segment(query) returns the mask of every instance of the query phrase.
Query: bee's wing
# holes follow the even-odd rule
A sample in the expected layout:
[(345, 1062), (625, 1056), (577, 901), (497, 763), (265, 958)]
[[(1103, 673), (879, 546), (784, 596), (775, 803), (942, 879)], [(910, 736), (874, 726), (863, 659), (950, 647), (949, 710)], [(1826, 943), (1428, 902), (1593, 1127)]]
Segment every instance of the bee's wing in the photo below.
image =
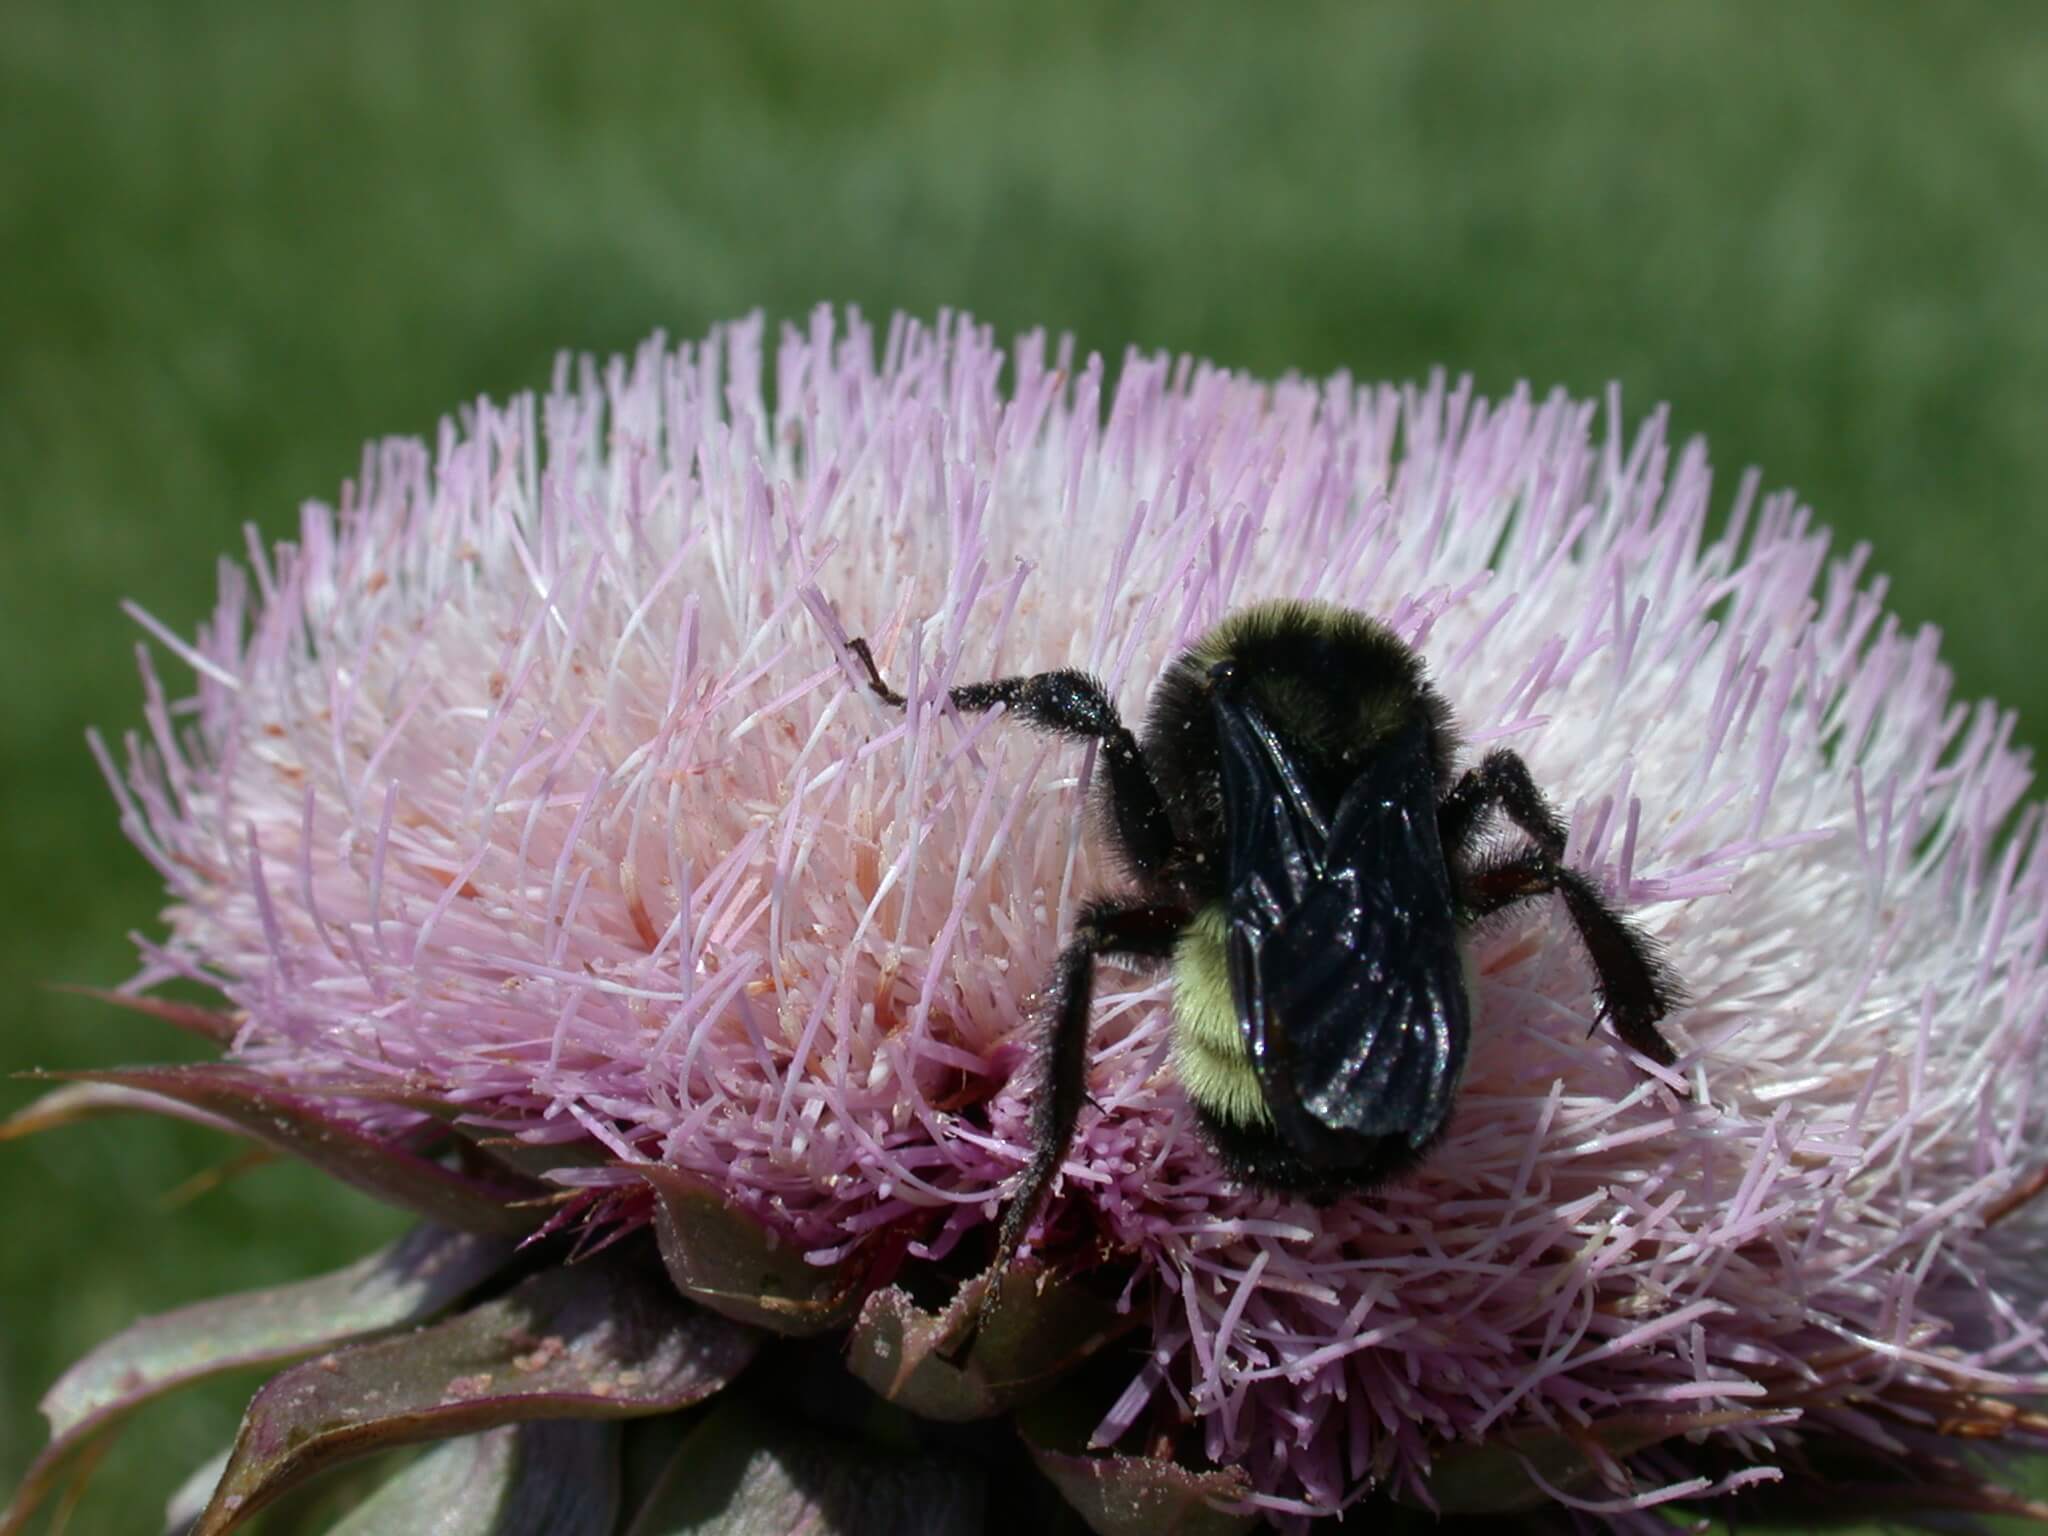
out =
[(1465, 1057), (1470, 1013), (1448, 871), (1438, 834), (1434, 769), (1422, 731), (1407, 731), (1380, 749), (1330, 817), (1312, 802), (1285, 745), (1249, 707), (1219, 706), (1224, 764), (1228, 957), (1236, 1010), (1277, 1131), (1307, 1163), (1327, 1167), (1379, 1158), (1366, 1139), (1399, 1136), (1418, 1149), (1441, 1129)]

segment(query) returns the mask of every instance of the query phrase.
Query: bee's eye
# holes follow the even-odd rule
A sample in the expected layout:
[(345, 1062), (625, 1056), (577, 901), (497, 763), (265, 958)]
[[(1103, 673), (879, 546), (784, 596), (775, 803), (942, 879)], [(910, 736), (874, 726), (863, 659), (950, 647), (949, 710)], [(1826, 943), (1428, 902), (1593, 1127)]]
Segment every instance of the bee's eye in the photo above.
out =
[(1237, 671), (1237, 665), (1233, 660), (1225, 659), (1214, 663), (1208, 670), (1208, 678), (1213, 685), (1219, 688), (1226, 687), (1234, 681)]

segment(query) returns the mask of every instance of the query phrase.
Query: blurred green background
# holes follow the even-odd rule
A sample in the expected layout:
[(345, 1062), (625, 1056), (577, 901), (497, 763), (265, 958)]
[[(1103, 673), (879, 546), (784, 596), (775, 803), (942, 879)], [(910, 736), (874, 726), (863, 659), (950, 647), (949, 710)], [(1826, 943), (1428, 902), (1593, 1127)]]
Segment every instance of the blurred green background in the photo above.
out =
[[(39, 984), (120, 980), (157, 907), (156, 882), (124, 842), (81, 739), (90, 723), (119, 732), (138, 714), (126, 596), (189, 631), (246, 519), (281, 536), (302, 499), (331, 497), (371, 435), (423, 432), (460, 401), (542, 383), (557, 348), (620, 350), (658, 326), (686, 335), (752, 306), (794, 318), (820, 298), (923, 312), (962, 305), (1005, 331), (1045, 323), (1113, 356), (1132, 341), (1249, 367), (1407, 377), (1442, 362), (1496, 391), (1523, 377), (1588, 394), (1619, 378), (1631, 415), (1668, 399), (1680, 433), (1705, 432), (1727, 483), (1754, 462), (1848, 537), (1872, 539), (1907, 622), (1940, 622), (1963, 693), (2001, 695), (2038, 741), (2048, 709), (2039, 604), (2048, 584), (2048, 30), (2034, 5), (1125, 6), (1112, 4), (719, 6), (124, 4), (12, 0), (0, 38), (0, 741), (0, 969), (8, 1031), (0, 1066), (76, 1066), (183, 1054), (183, 1040)], [(139, 1122), (77, 1128), (0, 1150), (0, 1482), (11, 1483), (42, 1438), (32, 1402), (65, 1361), (139, 1312), (337, 1264), (398, 1222), (292, 1169), (267, 1168), (174, 1209), (165, 1196), (227, 1153), (204, 1134)], [(148, 1531), (169, 1483), (230, 1435), (242, 1384), (144, 1419), (73, 1530)], [(5, 1082), (0, 1111), (34, 1091)]]

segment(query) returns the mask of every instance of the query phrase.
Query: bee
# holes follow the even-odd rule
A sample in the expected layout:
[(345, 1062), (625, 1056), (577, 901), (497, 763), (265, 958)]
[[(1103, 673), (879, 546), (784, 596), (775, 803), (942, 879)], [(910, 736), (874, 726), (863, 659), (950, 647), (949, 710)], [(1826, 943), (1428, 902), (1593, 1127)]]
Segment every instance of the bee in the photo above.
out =
[[(1475, 986), (1463, 941), (1474, 925), (1538, 896), (1558, 895), (1590, 961), (1602, 1016), (1631, 1048), (1668, 1067), (1676, 1056), (1657, 1026), (1682, 996), (1656, 945), (1564, 859), (1567, 829), (1517, 753), (1496, 749), (1459, 774), (1452, 714), (1413, 648), (1368, 615), (1327, 604), (1273, 600), (1234, 612), (1171, 663), (1155, 687), (1142, 741), (1123, 724), (1101, 681), (1068, 668), (953, 687), (949, 702), (964, 714), (1001, 707), (1033, 728), (1098, 745), (1103, 822), (1135, 890), (1086, 902), (1056, 963), (1043, 1039), (1044, 1083), (1034, 1105), (1033, 1153), (999, 1226), (997, 1272), (1015, 1256), (1068, 1152), (1082, 1104), (1094, 969), (1102, 959), (1172, 968), (1172, 1064), (1206, 1138), (1227, 1169), (1251, 1184), (1325, 1197), (1374, 1187), (1418, 1165), (1445, 1131), (1469, 1053)], [(880, 699), (902, 708), (862, 639), (849, 644)], [(1504, 848), (1487, 836), (1502, 815), (1523, 841)]]

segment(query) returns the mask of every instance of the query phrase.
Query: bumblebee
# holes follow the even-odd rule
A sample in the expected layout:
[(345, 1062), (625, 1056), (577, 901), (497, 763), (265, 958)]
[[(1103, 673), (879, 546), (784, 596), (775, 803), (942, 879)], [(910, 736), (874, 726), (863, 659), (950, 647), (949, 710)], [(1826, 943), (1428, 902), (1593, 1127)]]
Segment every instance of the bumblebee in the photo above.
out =
[[(1656, 1025), (1680, 1003), (1680, 991), (1654, 944), (1563, 858), (1567, 829), (1517, 753), (1496, 749), (1459, 774), (1452, 714), (1413, 649), (1371, 617), (1332, 605), (1277, 600), (1231, 615), (1172, 663), (1156, 686), (1141, 742), (1123, 723), (1100, 681), (1070, 668), (952, 688), (952, 707), (971, 714), (999, 706), (1040, 731), (1098, 743), (1103, 820), (1136, 890), (1086, 902), (1052, 979), (1031, 1160), (1003, 1215), (996, 1266), (1014, 1257), (1068, 1151), (1083, 1101), (1093, 975), (1099, 959), (1172, 967), (1173, 1066), (1209, 1142), (1226, 1166), (1247, 1182), (1319, 1196), (1368, 1189), (1417, 1165), (1445, 1129), (1469, 1052), (1474, 1000), (1462, 937), (1474, 924), (1541, 895), (1558, 894), (1591, 963), (1602, 1015), (1629, 1046), (1667, 1066), (1675, 1055)], [(863, 640), (850, 643), (878, 697), (901, 708)], [(1503, 848), (1486, 836), (1500, 814), (1525, 841)]]

